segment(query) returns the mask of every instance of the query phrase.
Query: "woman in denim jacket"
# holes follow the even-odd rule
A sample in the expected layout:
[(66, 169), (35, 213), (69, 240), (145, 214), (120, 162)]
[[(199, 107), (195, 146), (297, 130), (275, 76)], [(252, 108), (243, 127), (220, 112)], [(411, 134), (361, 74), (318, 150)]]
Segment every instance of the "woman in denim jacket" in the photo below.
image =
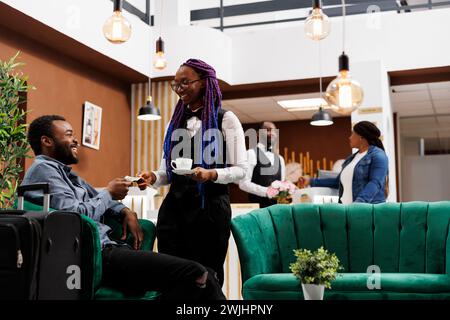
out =
[(349, 139), (351, 148), (357, 148), (358, 151), (347, 158), (343, 164), (342, 170), (336, 178), (322, 179), (310, 179), (306, 177), (301, 178), (301, 183), (305, 186), (309, 185), (313, 187), (327, 187), (339, 189), (339, 202), (345, 204), (354, 202), (371, 203), (378, 203), (385, 202), (385, 190), (388, 172), (388, 159), (384, 150), (384, 147), (380, 139), (380, 131), (375, 125), (367, 121), (363, 121), (356, 124)]

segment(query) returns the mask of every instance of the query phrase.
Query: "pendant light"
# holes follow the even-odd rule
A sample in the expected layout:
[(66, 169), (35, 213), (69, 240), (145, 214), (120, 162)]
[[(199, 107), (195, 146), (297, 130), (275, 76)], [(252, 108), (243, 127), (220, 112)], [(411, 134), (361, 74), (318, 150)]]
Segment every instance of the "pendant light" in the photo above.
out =
[(319, 109), (319, 111), (314, 114), (311, 119), (310, 124), (314, 126), (328, 126), (333, 124), (334, 123), (331, 115), (326, 111), (324, 111), (322, 106), (320, 106)]
[[(331, 115), (326, 111), (323, 108), (323, 107), (322, 103), (319, 107), (319, 109), (312, 117), (310, 124), (314, 126), (328, 126), (333, 124), (333, 120)], [(319, 49), (319, 82), (320, 94), (320, 98), (322, 98), (322, 75), (321, 54), (321, 44), (319, 41), (318, 45)]]
[(149, 92), (149, 94), (147, 98), (146, 103), (144, 106), (140, 107), (137, 118), (140, 120), (147, 121), (151, 121), (160, 120), (161, 118), (160, 112), (158, 108), (154, 105), (152, 101), (151, 90), (151, 80), (149, 76), (148, 88)]
[(159, 34), (160, 34), (159, 38), (156, 42), (156, 54), (153, 60), (153, 65), (155, 69), (161, 70), (165, 69), (167, 65), (167, 61), (165, 57), (164, 46), (164, 41), (162, 40), (161, 33), (163, 21), (163, 0), (161, 0), (160, 5), (161, 12), (160, 19), (160, 27)]
[(325, 38), (329, 35), (330, 31), (330, 23), (329, 19), (327, 15), (323, 13), (321, 4), (321, 0), (312, 0), (312, 12), (308, 17), (305, 22), (305, 32), (307, 36), (313, 40), (321, 40)]
[(160, 36), (156, 43), (156, 53), (155, 57), (153, 61), (153, 65), (155, 69), (162, 70), (166, 68), (167, 64), (167, 60), (165, 59), (164, 52), (164, 42)]
[(361, 105), (364, 96), (363, 91), (359, 83), (351, 78), (349, 70), (349, 58), (345, 53), (345, 1), (342, 0), (343, 12), (343, 52), (339, 59), (339, 76), (329, 84), (327, 88), (325, 98), (329, 105), (338, 113), (344, 115), (350, 115), (355, 109)]
[(107, 40), (115, 44), (120, 44), (127, 41), (131, 36), (131, 25), (127, 19), (123, 17), (122, 12), (122, 0), (113, 0), (114, 4), (113, 15), (107, 19), (103, 26), (103, 33)]

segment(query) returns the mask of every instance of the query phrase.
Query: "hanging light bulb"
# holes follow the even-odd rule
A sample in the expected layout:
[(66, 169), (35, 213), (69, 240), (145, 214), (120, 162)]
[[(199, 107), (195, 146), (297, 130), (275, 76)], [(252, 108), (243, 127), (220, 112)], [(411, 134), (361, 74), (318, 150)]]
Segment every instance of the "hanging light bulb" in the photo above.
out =
[(127, 19), (123, 17), (122, 12), (122, 0), (114, 0), (114, 12), (111, 17), (107, 19), (103, 27), (103, 33), (107, 40), (115, 44), (119, 44), (127, 41), (131, 36), (131, 25)]
[(305, 32), (307, 36), (313, 40), (321, 40), (325, 38), (329, 35), (330, 31), (330, 23), (329, 19), (327, 15), (322, 12), (320, 0), (313, 0), (313, 9), (311, 13), (308, 17), (305, 22)]
[(343, 38), (343, 52), (339, 59), (339, 76), (329, 84), (326, 91), (325, 98), (328, 103), (332, 108), (336, 112), (343, 115), (349, 115), (362, 104), (364, 94), (360, 84), (352, 79), (349, 70), (349, 59), (345, 52), (345, 34), (346, 26), (345, 24), (346, 8), (345, 0), (342, 0), (343, 22), (343, 30), (342, 34)]
[(165, 69), (167, 65), (167, 61), (164, 55), (164, 42), (160, 36), (156, 43), (156, 53), (155, 57), (153, 61), (153, 65), (155, 69), (161, 70)]
[(343, 115), (350, 115), (355, 109), (361, 105), (364, 96), (363, 91), (359, 83), (353, 80), (349, 72), (349, 57), (343, 53), (339, 58), (339, 76), (329, 84), (326, 91), (325, 98), (334, 111)]

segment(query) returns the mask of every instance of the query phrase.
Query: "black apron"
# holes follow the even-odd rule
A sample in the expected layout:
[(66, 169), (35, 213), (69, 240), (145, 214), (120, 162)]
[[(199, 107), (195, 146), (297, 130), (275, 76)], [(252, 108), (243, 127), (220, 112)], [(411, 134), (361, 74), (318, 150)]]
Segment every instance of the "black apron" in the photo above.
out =
[[(274, 154), (274, 165), (277, 165), (278, 169), (274, 175), (261, 175), (261, 168), (268, 168), (272, 166), (269, 159), (265, 155), (263, 151), (259, 147), (255, 147), (255, 151), (257, 159), (257, 163), (253, 170), (251, 182), (261, 186), (267, 187), (270, 186), (273, 181), (277, 180), (281, 180), (281, 167), (279, 155)], [(262, 197), (249, 193), (249, 201), (253, 203), (259, 203), (261, 209), (272, 205), (277, 203), (277, 201), (273, 199), (266, 197)]]
[[(204, 206), (202, 210), (202, 198), (197, 186), (197, 182), (187, 177), (173, 173), (170, 189), (159, 210), (156, 229), (159, 252), (193, 260), (213, 269), (217, 275), (222, 286), (224, 279), (223, 266), (227, 252), (230, 233), (231, 213), (228, 185), (220, 184), (209, 181), (204, 183), (205, 196), (204, 201)], [(194, 160), (194, 140), (203, 133), (199, 129), (195, 136), (191, 138), (191, 152), (189, 156)], [(221, 133), (223, 116), (226, 110), (219, 109), (218, 128)], [(222, 143), (223, 159), (226, 159), (226, 144)], [(186, 129), (186, 122), (189, 116), (185, 113), (182, 123)], [(217, 163), (216, 168), (223, 168), (224, 166)], [(200, 165), (194, 163), (193, 168)]]

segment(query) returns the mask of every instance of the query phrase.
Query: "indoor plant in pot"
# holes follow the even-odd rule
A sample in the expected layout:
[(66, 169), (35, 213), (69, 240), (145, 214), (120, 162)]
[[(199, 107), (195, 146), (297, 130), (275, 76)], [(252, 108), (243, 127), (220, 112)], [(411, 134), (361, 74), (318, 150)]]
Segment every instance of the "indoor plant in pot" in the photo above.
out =
[(0, 208), (11, 208), (14, 202), (16, 189), (19, 183), (20, 174), (23, 170), (22, 162), (29, 152), (29, 146), (27, 140), (25, 118), (26, 113), (21, 106), (25, 102), (27, 89), (33, 88), (27, 85), (27, 77), (15, 69), (24, 65), (15, 61), (19, 53), (7, 61), (0, 61)]
[(323, 298), (325, 287), (329, 289), (331, 288), (331, 281), (335, 279), (338, 273), (338, 270), (342, 269), (339, 259), (334, 253), (331, 253), (321, 247), (315, 251), (313, 251), (306, 249), (297, 249), (293, 251), (297, 259), (294, 263), (290, 264), (290, 269), (295, 276), (300, 280), (305, 300), (322, 300)]

